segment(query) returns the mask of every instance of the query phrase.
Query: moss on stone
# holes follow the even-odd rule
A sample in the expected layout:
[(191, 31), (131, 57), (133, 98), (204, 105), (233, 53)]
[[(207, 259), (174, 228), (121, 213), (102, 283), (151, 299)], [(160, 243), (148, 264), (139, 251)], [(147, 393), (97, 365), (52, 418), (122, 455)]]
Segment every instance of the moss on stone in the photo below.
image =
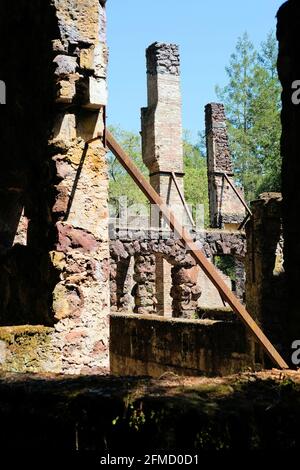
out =
[(14, 326), (0, 327), (0, 340), (4, 341), (10, 344), (17, 340), (21, 337), (30, 337), (38, 335), (41, 336), (41, 335), (46, 337), (54, 331), (54, 329), (50, 327), (46, 327), (39, 325), (23, 325), (19, 326)]
[(18, 372), (37, 372), (44, 369), (42, 364), (47, 362), (51, 356), (51, 361), (54, 365), (59, 355), (52, 349), (52, 334), (55, 330), (51, 327), (24, 325), (22, 326), (0, 327), (0, 342), (2, 342), (2, 348), (1, 369), (5, 371)]

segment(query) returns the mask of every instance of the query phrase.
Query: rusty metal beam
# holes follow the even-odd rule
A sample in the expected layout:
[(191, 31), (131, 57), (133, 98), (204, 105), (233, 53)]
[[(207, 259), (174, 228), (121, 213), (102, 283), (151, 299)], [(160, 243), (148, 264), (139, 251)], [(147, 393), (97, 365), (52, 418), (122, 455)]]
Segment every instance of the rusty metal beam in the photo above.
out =
[(176, 187), (178, 193), (180, 197), (186, 212), (193, 227), (195, 227), (195, 223), (193, 219), (192, 215), (186, 202), (183, 194), (180, 188), (176, 179), (176, 176), (174, 172), (171, 172), (171, 175), (174, 183)]
[(103, 136), (103, 134), (98, 133), (96, 137), (90, 139), (85, 142), (85, 145), (88, 145), (96, 141), (101, 139)]
[(235, 193), (238, 198), (245, 208), (250, 216), (252, 216), (252, 214), (251, 210), (245, 201), (239, 193), (234, 185), (233, 185), (228, 176), (224, 171), (223, 173), (222, 173), (225, 178)]
[(250, 216), (249, 212), (245, 217), (244, 220), (243, 220), (238, 228), (239, 231), (243, 229), (248, 220)]
[(195, 261), (201, 268), (217, 289), (222, 297), (245, 324), (249, 331), (260, 344), (276, 366), (282, 369), (286, 369), (289, 367), (284, 360), (241, 303), (235, 296), (225, 283), (215, 268), (207, 259), (205, 255), (199, 247), (193, 240), (188, 232), (177, 220), (173, 212), (168, 208), (166, 204), (135, 165), (129, 157), (114, 138), (111, 133), (107, 130), (106, 135), (107, 146), (114, 154), (122, 165), (131, 176), (135, 182), (151, 203), (156, 204), (159, 208), (162, 214), (171, 227), (185, 243)]

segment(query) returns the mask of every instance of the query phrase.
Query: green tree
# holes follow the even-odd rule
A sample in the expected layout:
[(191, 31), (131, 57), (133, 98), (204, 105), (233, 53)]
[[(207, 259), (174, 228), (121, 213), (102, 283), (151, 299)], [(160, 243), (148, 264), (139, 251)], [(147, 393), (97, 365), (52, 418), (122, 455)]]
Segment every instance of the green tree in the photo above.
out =
[(276, 39), (274, 33), (270, 32), (266, 41), (262, 44), (258, 56), (258, 63), (255, 73), (255, 78), (257, 85), (257, 91), (252, 103), (251, 109), (252, 115), (258, 117), (254, 120), (253, 133), (256, 154), (262, 163), (262, 172), (260, 182), (257, 189), (257, 193), (270, 190), (277, 191), (281, 191), (281, 167), (282, 161), (280, 151), (281, 123), (280, 119), (281, 101), (281, 86), (278, 78), (277, 69), (277, 62), (278, 48)]
[[(107, 157), (109, 166), (109, 200), (111, 205), (118, 209), (119, 205), (119, 198), (123, 196), (127, 196), (127, 202), (128, 206), (135, 204), (140, 204), (147, 205), (148, 201), (142, 192), (134, 182), (131, 177), (126, 171), (113, 154), (109, 152)], [(118, 127), (114, 126), (108, 128), (131, 158), (135, 164), (146, 177), (148, 176), (148, 171), (142, 160), (141, 151), (141, 139), (139, 135), (128, 131), (122, 130)]]
[(216, 87), (217, 97), (224, 102), (228, 120), (228, 127), (230, 143), (237, 177), (239, 181), (244, 187), (247, 201), (253, 199), (262, 191), (280, 189), (280, 170), (281, 166), (280, 149), (280, 87), (276, 68), (277, 46), (275, 35), (272, 31), (257, 52), (246, 33), (238, 39), (235, 52), (231, 56), (229, 65), (226, 69), (228, 79), (228, 83), (224, 88)]
[[(190, 142), (188, 133), (185, 133), (183, 144), (184, 154), (184, 169), (185, 175), (184, 180), (185, 196), (186, 202), (194, 208), (201, 204), (204, 205), (204, 221), (206, 227), (209, 222), (208, 184), (206, 159), (203, 156), (200, 150), (200, 145), (195, 145)], [(195, 211), (193, 211), (193, 215), (196, 216)]]

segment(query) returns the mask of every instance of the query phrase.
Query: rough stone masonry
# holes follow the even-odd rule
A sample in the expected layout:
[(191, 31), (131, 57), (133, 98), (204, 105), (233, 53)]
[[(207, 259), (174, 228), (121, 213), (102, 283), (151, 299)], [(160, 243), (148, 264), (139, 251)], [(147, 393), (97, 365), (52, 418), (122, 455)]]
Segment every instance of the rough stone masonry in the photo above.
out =
[[(207, 158), (209, 193), (210, 221), (211, 227), (220, 228), (237, 228), (243, 220), (245, 216), (245, 209), (224, 177), (225, 172), (233, 185), (233, 168), (229, 145), (224, 104), (210, 103), (205, 108), (206, 134)], [(239, 187), (238, 191), (243, 195), (243, 191)]]
[[(170, 173), (174, 172), (178, 185), (183, 195), (183, 158), (180, 74), (180, 58), (178, 45), (155, 42), (146, 49), (147, 67), (148, 108), (142, 108), (142, 151), (143, 159), (150, 172), (150, 183), (176, 214), (177, 218), (184, 222), (185, 211), (180, 195)], [(176, 284), (184, 289), (183, 283), (179, 279), (189, 277), (191, 286), (195, 283), (193, 279), (197, 277), (198, 268), (195, 267), (183, 273), (184, 268), (173, 267), (171, 272), (171, 266), (158, 252), (156, 256), (149, 254), (146, 262), (152, 266), (153, 276), (155, 283), (155, 290), (151, 289), (151, 285), (141, 285), (140, 269), (143, 269), (143, 263), (137, 266), (136, 279), (138, 283), (137, 290), (148, 293), (147, 305), (142, 305), (138, 313), (146, 311), (157, 312), (162, 315), (170, 315), (172, 310), (170, 292), (173, 299), (172, 303), (178, 304), (178, 316), (182, 313), (183, 303), (187, 304), (186, 297), (190, 297), (190, 293), (179, 292), (180, 288), (175, 289)], [(162, 228), (163, 222), (156, 208), (151, 207), (151, 227)], [(173, 277), (173, 284), (170, 282)]]
[[(155, 306), (153, 300), (153, 292), (155, 292), (155, 260), (158, 254), (171, 268), (171, 285), (170, 292), (172, 304), (171, 317), (194, 318), (203, 286), (203, 275), (200, 279), (191, 275), (196, 263), (181, 241), (162, 232), (152, 230), (148, 231), (142, 230), (127, 229), (113, 234), (110, 243), (111, 269), (111, 306), (114, 311), (132, 312), (132, 308), (137, 313), (155, 313)], [(214, 256), (232, 256), (239, 270), (242, 264), (242, 272), (237, 272), (237, 284), (238, 290), (244, 292), (244, 260), (246, 252), (246, 244), (245, 233), (241, 231), (236, 232), (221, 230), (205, 230), (194, 234), (195, 241), (201, 245), (208, 259), (213, 260)], [(130, 301), (132, 282), (127, 283), (132, 259), (134, 266), (134, 301), (132, 306)], [(210, 284), (205, 286), (206, 292), (211, 290)], [(213, 291), (213, 295), (219, 299), (218, 291)]]
[[(180, 188), (183, 193), (183, 153), (180, 78), (180, 61), (178, 45), (155, 42), (146, 49), (147, 67), (148, 108), (142, 108), (142, 151), (143, 159), (150, 172), (150, 183), (162, 198), (175, 210), (178, 217), (182, 216), (184, 212), (182, 202), (171, 177), (171, 172), (175, 173)], [(161, 223), (158, 212), (152, 207), (151, 222), (151, 227), (159, 227)]]
[[(0, 146), (5, 155), (0, 180), (0, 252), (1, 257), (0, 292), (1, 325), (39, 324), (50, 326), (43, 341), (38, 347), (43, 358), (37, 367), (37, 357), (28, 357), (24, 370), (41, 370), (72, 373), (87, 373), (105, 370), (108, 364), (109, 265), (107, 188), (108, 180), (104, 149), (100, 141), (86, 145), (87, 141), (101, 133), (104, 127), (104, 108), (106, 104), (106, 74), (107, 60), (105, 6), (105, 0), (40, 0), (29, 2), (22, 0), (18, 2), (1, 1), (1, 44), (10, 44), (9, 48), (1, 47), (1, 62), (8, 91), (8, 104), (0, 110), (6, 113), (1, 127)], [(1, 360), (8, 363), (12, 353), (6, 342), (1, 342)], [(37, 337), (34, 327), (30, 335)], [(10, 34), (17, 34), (12, 42)], [(37, 352), (33, 347), (32, 356)]]
[[(0, 64), (4, 64), (3, 79), (7, 86), (7, 105), (1, 108), (0, 146), (3, 157), (3, 170), (0, 176), (0, 354), (1, 370), (77, 373), (101, 373), (108, 370), (108, 353), (109, 275), (111, 274), (111, 294), (113, 306), (122, 306), (128, 299), (126, 289), (128, 261), (134, 265), (134, 312), (139, 313), (165, 313), (172, 308), (174, 317), (191, 318), (196, 312), (200, 292), (195, 264), (180, 241), (155, 239), (151, 230), (148, 236), (117, 240), (108, 246), (107, 170), (104, 149), (101, 141), (86, 143), (103, 131), (105, 123), (107, 53), (105, 33), (105, 2), (97, 0), (38, 0), (34, 2), (2, 0), (0, 8), (0, 44), (11, 44), (10, 48), (0, 47)], [(176, 45), (156, 43), (147, 49), (148, 93), (148, 108), (142, 111), (143, 158), (149, 169), (151, 182), (166, 202), (175, 208), (177, 216), (183, 212), (182, 202), (169, 174), (174, 170), (179, 186), (183, 192), (183, 165), (179, 53)], [(215, 255), (234, 255), (240, 263), (244, 256), (244, 234), (220, 231), (206, 232), (204, 247), (207, 256), (212, 260)], [(218, 152), (212, 157), (221, 161), (224, 153), (221, 147), (222, 136), (218, 134)], [(152, 223), (161, 235), (161, 220), (152, 212)], [(168, 306), (166, 290), (173, 304)], [(16, 34), (10, 42), (12, 30)]]

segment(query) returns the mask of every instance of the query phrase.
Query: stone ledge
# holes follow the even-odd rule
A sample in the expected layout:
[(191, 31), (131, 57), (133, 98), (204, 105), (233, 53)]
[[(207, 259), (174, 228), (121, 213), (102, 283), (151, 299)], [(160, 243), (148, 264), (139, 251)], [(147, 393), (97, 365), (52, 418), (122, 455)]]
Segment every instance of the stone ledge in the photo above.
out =
[(16, 326), (0, 327), (0, 371), (9, 372), (55, 372), (59, 371), (61, 367), (59, 350), (53, 346), (53, 338), (54, 328), (37, 325), (23, 325), (21, 326)]
[(136, 320), (145, 321), (166, 323), (170, 325), (174, 324), (201, 325), (211, 326), (219, 322), (219, 321), (208, 319), (196, 319), (198, 318), (193, 319), (177, 318), (173, 317), (171, 318), (158, 315), (151, 314), (147, 315), (137, 314), (130, 314), (122, 312), (123, 313), (111, 313), (110, 316), (112, 318), (119, 318)]
[(210, 307), (199, 307), (196, 312), (197, 318), (198, 319), (203, 321), (204, 320), (208, 320), (230, 321), (238, 321), (238, 317), (237, 316), (230, 307), (208, 308)]
[(254, 366), (252, 359), (249, 353), (249, 346), (245, 329), (241, 322), (210, 320), (193, 320), (159, 317), (155, 315), (135, 315), (122, 313), (110, 315), (110, 349), (111, 373), (115, 375), (143, 375), (158, 377), (165, 372), (170, 371), (179, 375), (224, 375), (241, 371)]
[(38, 335), (47, 335), (54, 332), (54, 328), (50, 327), (46, 327), (42, 325), (19, 325), (17, 326), (4, 326), (0, 327), (0, 341), (14, 341), (18, 337)]

